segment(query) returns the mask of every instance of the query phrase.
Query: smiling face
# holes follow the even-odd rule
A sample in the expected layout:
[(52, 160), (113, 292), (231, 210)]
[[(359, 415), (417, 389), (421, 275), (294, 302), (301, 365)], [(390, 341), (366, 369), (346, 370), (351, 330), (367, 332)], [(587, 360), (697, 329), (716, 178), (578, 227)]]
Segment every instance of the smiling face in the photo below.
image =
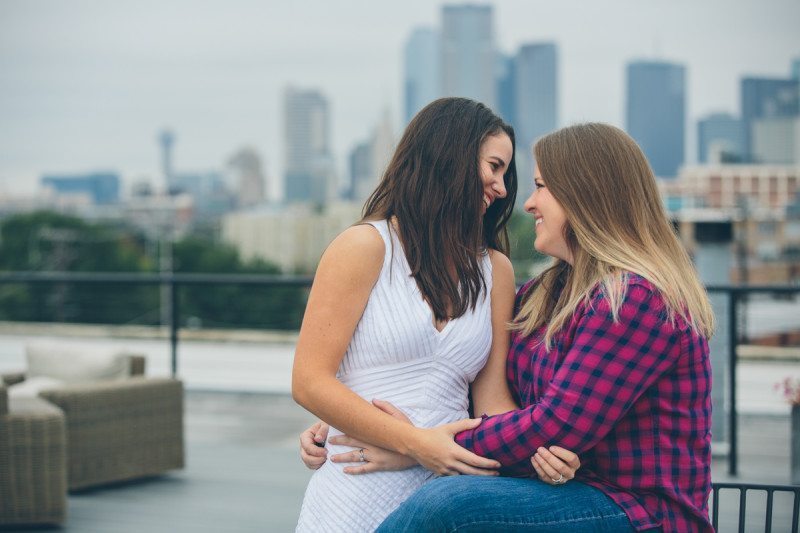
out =
[(534, 172), (534, 191), (524, 204), (525, 211), (534, 215), (536, 238), (534, 244), (535, 249), (540, 252), (565, 261), (571, 264), (573, 260), (571, 252), (565, 238), (565, 228), (567, 221), (566, 213), (561, 205), (548, 190), (537, 165)]
[(504, 181), (504, 177), (513, 156), (513, 146), (509, 135), (503, 132), (485, 137), (479, 151), (479, 171), (483, 187), (483, 205), (482, 214), (485, 214), (487, 210), (497, 198), (506, 198), (507, 192)]

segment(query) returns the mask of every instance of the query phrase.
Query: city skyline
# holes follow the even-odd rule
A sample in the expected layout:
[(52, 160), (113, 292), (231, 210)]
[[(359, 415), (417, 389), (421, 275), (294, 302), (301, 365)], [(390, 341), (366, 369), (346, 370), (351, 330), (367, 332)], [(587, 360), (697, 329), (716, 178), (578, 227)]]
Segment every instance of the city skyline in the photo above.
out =
[[(88, 2), (3, 2), (0, 12), (0, 194), (33, 193), (42, 175), (112, 169), (128, 180), (141, 176), (160, 184), (160, 153), (154, 136), (165, 126), (176, 133), (173, 163), (176, 169), (218, 169), (242, 146), (254, 146), (262, 156), (266, 175), (283, 176), (281, 96), (287, 85), (320, 90), (331, 102), (331, 138), (338, 176), (346, 172), (347, 154), (379, 120), (388, 105), (397, 125), (403, 125), (403, 47), (415, 26), (440, 26), (442, 6), (414, 0), (401, 5), (374, 5), (351, 1), (330, 5), (319, 2), (285, 5), (244, 2), (214, 6), (184, 2), (107, 5)], [(494, 4), (494, 32), (499, 51), (509, 53), (530, 42), (554, 42), (559, 48), (559, 125), (582, 120), (598, 120), (624, 126), (625, 70), (627, 62), (652, 58), (683, 64), (687, 70), (687, 161), (694, 161), (696, 120), (713, 112), (739, 113), (739, 84), (745, 76), (788, 77), (792, 59), (800, 55), (800, 42), (795, 21), (800, 19), (800, 4), (785, 0), (771, 2), (769, 10), (756, 1), (692, 3), (688, 1), (644, 3), (626, 0), (602, 6), (570, 1), (559, 3), (509, 1)]]

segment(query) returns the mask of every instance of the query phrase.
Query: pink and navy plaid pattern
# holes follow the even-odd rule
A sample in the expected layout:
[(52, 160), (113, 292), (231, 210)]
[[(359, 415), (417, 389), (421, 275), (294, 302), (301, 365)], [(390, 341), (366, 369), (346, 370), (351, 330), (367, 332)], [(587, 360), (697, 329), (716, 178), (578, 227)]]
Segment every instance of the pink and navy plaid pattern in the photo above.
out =
[[(660, 293), (644, 278), (630, 273), (626, 296), (614, 323), (608, 303), (598, 286), (589, 304), (578, 310), (569, 324), (556, 334), (549, 354), (542, 344), (544, 328), (527, 337), (514, 333), (507, 363), (507, 375), (514, 397), (524, 409), (486, 418), (478, 428), (457, 434), (456, 442), (482, 456), (498, 460), (508, 475), (533, 475), (529, 459), (539, 446), (559, 445), (579, 454), (582, 465), (575, 478), (603, 491), (625, 511), (636, 531), (660, 527), (666, 532), (713, 531), (707, 514), (710, 485), (711, 373), (707, 340), (699, 336), (680, 317), (671, 325)], [(532, 285), (531, 281), (517, 294), (517, 306)]]

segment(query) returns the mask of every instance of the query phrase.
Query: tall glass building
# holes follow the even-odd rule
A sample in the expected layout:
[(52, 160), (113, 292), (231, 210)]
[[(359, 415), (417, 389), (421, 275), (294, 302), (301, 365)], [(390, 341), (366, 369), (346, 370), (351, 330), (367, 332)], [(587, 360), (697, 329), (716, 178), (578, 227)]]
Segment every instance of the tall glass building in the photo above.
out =
[(754, 130), (757, 122), (766, 119), (785, 119), (800, 116), (800, 81), (796, 79), (783, 79), (746, 77), (741, 80), (741, 106), (744, 135), (745, 157), (747, 162), (756, 162), (755, 149)]
[(627, 80), (626, 127), (627, 131), (639, 144), (648, 158), (657, 177), (671, 178), (677, 176), (679, 168), (684, 162), (686, 99), (685, 68), (683, 65), (657, 61), (638, 61), (627, 64)]
[(432, 101), (440, 96), (441, 69), (440, 65), (441, 53), (439, 32), (432, 28), (420, 27), (414, 29), (406, 43), (404, 50), (405, 81), (404, 86), (404, 120), (406, 125), (419, 110)]
[(490, 5), (465, 4), (444, 6), (442, 12), (441, 58), (442, 62), (441, 88), (443, 96), (464, 96), (481, 102), (496, 110), (496, 80), (495, 71), (497, 58), (493, 28), (493, 11)]
[(744, 157), (744, 145), (742, 121), (728, 113), (714, 113), (698, 121), (698, 150), (697, 155), (699, 163), (729, 163), (742, 162)]
[(518, 204), (523, 203), (532, 191), (533, 162), (532, 147), (538, 138), (556, 129), (558, 125), (558, 88), (557, 65), (557, 46), (553, 43), (538, 43), (521, 45), (514, 59), (514, 108), (515, 116), (512, 122), (515, 128), (517, 151), (516, 158), (518, 171), (520, 178), (519, 183)]
[(327, 99), (318, 90), (303, 90), (289, 87), (286, 91), (284, 97), (285, 189), (285, 199), (288, 203), (299, 202), (309, 202), (321, 205), (333, 198), (333, 165), (330, 147), (329, 110)]

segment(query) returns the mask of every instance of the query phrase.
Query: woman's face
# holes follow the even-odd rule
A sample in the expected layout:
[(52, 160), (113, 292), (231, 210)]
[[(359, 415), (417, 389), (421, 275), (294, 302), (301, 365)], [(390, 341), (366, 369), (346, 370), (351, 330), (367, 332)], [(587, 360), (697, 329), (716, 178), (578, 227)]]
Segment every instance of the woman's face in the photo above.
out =
[(534, 172), (534, 191), (524, 204), (525, 211), (533, 215), (535, 220), (535, 231), (536, 235), (534, 246), (537, 251), (562, 260), (572, 264), (572, 255), (564, 236), (564, 230), (567, 219), (566, 214), (561, 205), (548, 190), (537, 165)]
[(479, 150), (479, 171), (483, 187), (483, 205), (482, 214), (485, 214), (487, 210), (497, 198), (504, 198), (507, 194), (503, 178), (511, 161), (513, 153), (513, 147), (510, 137), (504, 132), (493, 135), (487, 136)]

